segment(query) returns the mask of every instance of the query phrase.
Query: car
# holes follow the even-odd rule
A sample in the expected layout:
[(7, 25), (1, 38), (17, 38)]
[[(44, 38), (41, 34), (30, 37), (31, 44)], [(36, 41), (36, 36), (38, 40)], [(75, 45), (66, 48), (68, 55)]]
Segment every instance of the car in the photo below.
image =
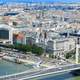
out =
[(59, 67), (61, 68), (57, 68), (61, 70), (63, 68)]

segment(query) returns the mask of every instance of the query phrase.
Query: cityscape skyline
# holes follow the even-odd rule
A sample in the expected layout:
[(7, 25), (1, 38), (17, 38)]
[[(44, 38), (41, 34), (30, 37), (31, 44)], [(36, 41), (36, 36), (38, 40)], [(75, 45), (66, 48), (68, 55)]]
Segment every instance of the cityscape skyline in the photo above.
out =
[(2, 3), (6, 2), (4, 3), (9, 2), (24, 2), (22, 3), (29, 2), (55, 2), (68, 3), (76, 3), (74, 2), (79, 3), (80, 1), (80, 0), (0, 0), (1, 4)]
[[(32, 80), (30, 79), (39, 80), (80, 80), (80, 0), (35, 0), (0, 0), (0, 80)], [(78, 77), (78, 78), (76, 77), (77, 75)]]

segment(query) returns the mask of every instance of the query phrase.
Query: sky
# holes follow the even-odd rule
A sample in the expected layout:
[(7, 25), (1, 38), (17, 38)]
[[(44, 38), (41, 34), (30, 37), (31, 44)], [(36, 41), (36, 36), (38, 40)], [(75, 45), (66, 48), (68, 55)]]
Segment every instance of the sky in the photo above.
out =
[(71, 2), (69, 3), (74, 2), (80, 2), (80, 0), (0, 0), (0, 2), (69, 2), (67, 3)]

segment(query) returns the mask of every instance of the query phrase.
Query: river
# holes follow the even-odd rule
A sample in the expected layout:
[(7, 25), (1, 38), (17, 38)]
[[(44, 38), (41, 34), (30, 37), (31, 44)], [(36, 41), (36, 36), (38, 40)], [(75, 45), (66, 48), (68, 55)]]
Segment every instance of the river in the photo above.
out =
[[(31, 64), (30, 66), (29, 64), (25, 66), (21, 64), (18, 64), (10, 62), (4, 60), (0, 60), (0, 76), (12, 74), (22, 72), (26, 70), (29, 70), (33, 68)], [(73, 75), (69, 72), (63, 72), (65, 73), (54, 74), (45, 76), (32, 79), (33, 80), (80, 80), (80, 76), (75, 76)]]
[(33, 80), (80, 80), (80, 76), (75, 76), (71, 74), (73, 73), (69, 72), (63, 72), (65, 73), (54, 74), (45, 76), (32, 79)]
[(25, 66), (22, 64), (18, 64), (11, 62), (6, 61), (4, 60), (0, 60), (0, 76), (12, 74), (22, 72), (26, 70), (29, 70), (33, 68), (31, 64), (30, 66), (29, 64)]

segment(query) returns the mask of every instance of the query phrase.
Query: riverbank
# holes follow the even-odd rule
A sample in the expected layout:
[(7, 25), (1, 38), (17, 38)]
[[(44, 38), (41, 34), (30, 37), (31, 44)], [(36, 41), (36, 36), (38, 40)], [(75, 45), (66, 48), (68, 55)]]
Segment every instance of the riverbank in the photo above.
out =
[[(49, 68), (53, 68), (61, 66), (68, 65), (68, 63), (61, 60), (51, 59), (44, 58), (40, 58), (36, 56), (32, 55), (21, 55), (20, 57), (20, 53), (18, 57), (18, 54), (16, 57), (8, 55), (3, 56), (3, 58), (2, 59), (13, 62), (20, 64), (25, 64), (23, 65), (29, 64), (35, 66), (35, 68), (41, 68), (39, 67)], [(14, 55), (15, 55), (15, 54), (14, 53)], [(70, 64), (70, 63), (69, 62), (69, 64)]]
[[(30, 59), (29, 60), (25, 59), (16, 58), (17, 60), (25, 65), (27, 64), (34, 65), (39, 65), (38, 62), (39, 61), (35, 61)], [(2, 59), (5, 60), (13, 62), (15, 62), (15, 57), (11, 57), (6, 55), (7, 56), (3, 56)], [(46, 64), (42, 63), (41, 62), (40, 67), (42, 66), (46, 68), (50, 68), (51, 66), (45, 63)], [(16, 63), (18, 63), (17, 61)]]

